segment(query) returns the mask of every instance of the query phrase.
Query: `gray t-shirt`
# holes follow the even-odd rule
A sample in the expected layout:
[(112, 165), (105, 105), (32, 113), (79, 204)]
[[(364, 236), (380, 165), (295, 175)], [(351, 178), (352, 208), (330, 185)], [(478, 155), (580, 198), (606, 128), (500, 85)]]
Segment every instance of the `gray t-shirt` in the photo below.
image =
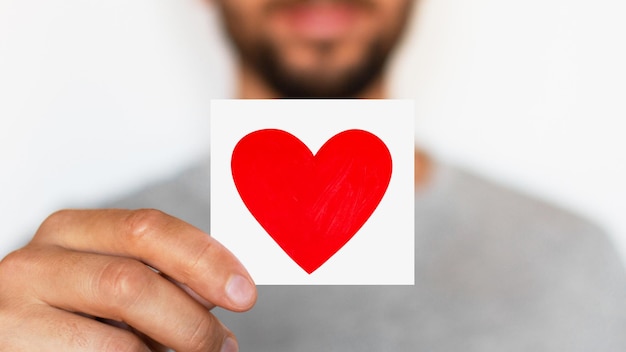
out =
[[(276, 352), (291, 351), (508, 351), (626, 351), (626, 274), (613, 246), (598, 228), (579, 218), (540, 201), (512, 191), (455, 168), (438, 164), (427, 186), (415, 194), (415, 286), (260, 286), (257, 305), (248, 313), (232, 313), (217, 309), (215, 313), (237, 335), (242, 351)], [(186, 171), (174, 179), (151, 186), (112, 205), (127, 208), (158, 208), (209, 232), (209, 168), (207, 162)]]

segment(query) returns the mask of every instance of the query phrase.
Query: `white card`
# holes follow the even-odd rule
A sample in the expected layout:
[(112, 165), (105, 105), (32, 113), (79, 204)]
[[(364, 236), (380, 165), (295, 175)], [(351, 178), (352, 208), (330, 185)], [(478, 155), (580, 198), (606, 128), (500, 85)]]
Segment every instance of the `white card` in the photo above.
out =
[[(213, 100), (211, 107), (211, 235), (233, 252), (248, 270), (257, 284), (414, 284), (414, 106), (411, 100)], [(372, 155), (384, 155), (383, 151), (389, 155), (391, 166), (387, 184), (384, 178), (386, 166)], [(352, 157), (350, 153), (360, 153), (361, 157)], [(311, 160), (305, 158), (305, 149), (310, 155)], [(374, 206), (368, 216), (367, 206)]]

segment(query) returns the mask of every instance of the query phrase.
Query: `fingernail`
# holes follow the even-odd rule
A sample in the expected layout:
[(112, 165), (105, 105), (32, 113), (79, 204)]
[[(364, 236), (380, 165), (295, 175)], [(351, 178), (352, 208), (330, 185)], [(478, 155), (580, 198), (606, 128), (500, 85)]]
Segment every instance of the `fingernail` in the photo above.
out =
[(226, 287), (226, 293), (230, 300), (236, 305), (242, 307), (247, 307), (251, 304), (254, 297), (255, 288), (250, 281), (242, 276), (238, 275), (233, 275), (230, 279)]
[(225, 339), (220, 351), (223, 352), (238, 352), (238, 346), (236, 341), (230, 337), (229, 337)]

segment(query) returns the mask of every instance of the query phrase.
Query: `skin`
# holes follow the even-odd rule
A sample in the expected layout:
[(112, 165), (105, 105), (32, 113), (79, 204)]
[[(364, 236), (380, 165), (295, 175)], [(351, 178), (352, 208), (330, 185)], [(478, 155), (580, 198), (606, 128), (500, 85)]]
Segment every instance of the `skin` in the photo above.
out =
[[(328, 87), (341, 86), (355, 77), (349, 73), (359, 69), (367, 69), (365, 62), (371, 61), (375, 54), (382, 53), (383, 64), (400, 41), (413, 5), (413, 0), (338, 0), (334, 1), (278, 0), (216, 0), (216, 5), (220, 12), (224, 29), (238, 55), (238, 97), (243, 98), (263, 99), (289, 96), (289, 92), (281, 91), (263, 72), (267, 72), (267, 66), (259, 66), (263, 61), (263, 51), (271, 50), (277, 67), (293, 81)], [(373, 69), (373, 76), (351, 95), (334, 94), (333, 88), (320, 89), (329, 93), (318, 95), (335, 98), (357, 97), (364, 98), (384, 98), (386, 94), (384, 83), (384, 64), (378, 70)], [(325, 18), (309, 20), (314, 24), (307, 26), (302, 14), (324, 11), (331, 13)], [(323, 27), (331, 27), (326, 31), (315, 30)], [(306, 97), (315, 96), (315, 92)]]
[[(30, 243), (25, 247), (8, 255), (0, 263), (0, 344), (11, 351), (159, 351), (168, 346), (178, 351), (219, 351), (223, 344), (237, 345), (234, 336), (209, 311), (216, 305), (235, 311), (245, 311), (252, 307), (256, 299), (256, 289), (247, 271), (229, 251), (208, 235), (188, 224), (156, 210), (65, 210), (53, 214), (44, 221)], [(151, 270), (147, 265), (160, 271)]]
[[(239, 313), (250, 309), (256, 301), (257, 293), (252, 279), (236, 258), (213, 238), (187, 223), (156, 210), (63, 210), (50, 215), (42, 224), (28, 245), (10, 254), (0, 262), (0, 347), (12, 351), (164, 351), (166, 346), (177, 351), (234, 351), (238, 349), (235, 336), (209, 312), (216, 305)], [(271, 48), (284, 77), (295, 75), (296, 80), (306, 80), (318, 95), (340, 94), (332, 87), (354, 77), (355, 70), (373, 50), (389, 54), (400, 39), (412, 2), (408, 0), (331, 1), (281, 0), (222, 0), (214, 2), (223, 14), (224, 27), (241, 55), (238, 64), (238, 96), (242, 98), (273, 98), (286, 96), (255, 67), (255, 43), (262, 41)], [(361, 86), (351, 88), (352, 98), (386, 98), (383, 66), (372, 71)], [(301, 26), (303, 15), (309, 16), (312, 8), (296, 8), (301, 4), (323, 6), (329, 17), (303, 17), (311, 21), (327, 21), (324, 26)], [(416, 152), (416, 182), (423, 183), (427, 174), (429, 159)]]

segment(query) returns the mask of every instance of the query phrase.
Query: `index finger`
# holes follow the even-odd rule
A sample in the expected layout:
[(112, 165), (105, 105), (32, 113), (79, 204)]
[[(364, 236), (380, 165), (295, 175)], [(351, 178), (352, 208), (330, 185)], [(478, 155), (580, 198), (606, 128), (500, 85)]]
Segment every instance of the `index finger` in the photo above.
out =
[(134, 258), (164, 273), (179, 283), (189, 287), (200, 296), (214, 304), (233, 311), (243, 311), (251, 308), (256, 300), (256, 290), (252, 278), (235, 256), (216, 240), (197, 228), (179, 219), (154, 209), (131, 210), (110, 209), (106, 210), (65, 210), (57, 212), (48, 217), (40, 227), (31, 243), (56, 245), (71, 250)]

